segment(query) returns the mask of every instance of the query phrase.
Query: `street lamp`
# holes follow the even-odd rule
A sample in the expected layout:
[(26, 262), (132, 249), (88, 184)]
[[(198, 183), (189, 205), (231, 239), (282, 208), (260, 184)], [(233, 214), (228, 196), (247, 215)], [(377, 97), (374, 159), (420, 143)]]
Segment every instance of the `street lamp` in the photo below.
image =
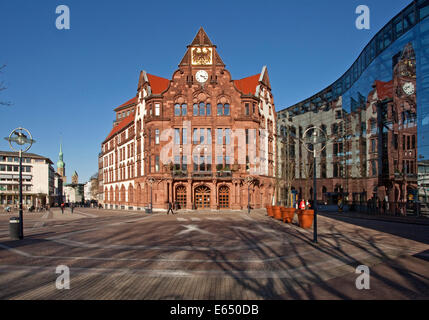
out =
[(316, 170), (316, 155), (317, 149), (316, 147), (320, 142), (321, 146), (318, 152), (322, 152), (326, 148), (326, 144), (327, 138), (325, 131), (318, 127), (311, 127), (306, 130), (303, 134), (303, 140), (305, 149), (310, 153), (313, 153), (313, 198), (314, 220), (314, 224), (313, 229), (314, 235), (313, 242), (317, 244), (317, 193)]
[[(35, 142), (32, 138), (31, 133), (25, 128), (20, 127), (13, 130), (8, 137), (5, 138), (9, 143), (11, 150), (19, 152), (19, 224), (20, 230), (19, 239), (24, 239), (23, 224), (23, 218), (22, 197), (23, 199), (22, 190), (22, 153), (28, 151)], [(14, 148), (13, 144), (14, 143), (19, 146)]]
[(150, 186), (150, 213), (152, 213), (153, 204), (152, 203), (152, 186), (155, 181), (156, 180), (152, 177), (151, 176), (148, 180), (148, 182)]
[(250, 206), (250, 186), (253, 180), (253, 177), (249, 176), (248, 175), (245, 179), (246, 184), (247, 182), (248, 188), (248, 214), (250, 214), (251, 207)]

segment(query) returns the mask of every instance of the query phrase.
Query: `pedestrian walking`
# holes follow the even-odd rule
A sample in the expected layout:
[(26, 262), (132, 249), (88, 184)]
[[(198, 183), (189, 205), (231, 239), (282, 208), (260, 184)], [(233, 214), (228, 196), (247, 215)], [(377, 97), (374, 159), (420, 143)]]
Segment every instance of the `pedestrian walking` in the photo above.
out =
[(170, 212), (174, 215), (175, 214), (172, 207), (172, 203), (170, 201), (168, 204), (168, 207), (167, 216)]
[(73, 215), (74, 206), (73, 202), (70, 206), (71, 212)]
[(64, 210), (65, 204), (63, 203), (62, 202), (61, 207), (62, 214), (64, 214)]
[(302, 199), (299, 206), (299, 209), (304, 210), (305, 210), (306, 205), (304, 200)]

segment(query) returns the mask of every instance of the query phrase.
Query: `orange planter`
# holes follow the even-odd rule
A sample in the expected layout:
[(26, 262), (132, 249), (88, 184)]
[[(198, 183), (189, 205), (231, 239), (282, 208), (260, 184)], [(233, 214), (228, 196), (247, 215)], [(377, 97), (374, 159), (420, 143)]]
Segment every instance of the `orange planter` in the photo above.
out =
[(313, 223), (314, 217), (314, 210), (298, 210), (298, 215), (299, 223), (300, 227), (305, 228), (303, 229), (311, 228)]
[(273, 206), (273, 218), (275, 219), (282, 220), (281, 207), (279, 206)]
[(282, 218), (284, 223), (292, 223), (295, 213), (296, 209), (294, 208), (288, 208), (282, 207), (281, 212), (282, 210)]
[(267, 211), (267, 215), (271, 217), (273, 216), (272, 206), (267, 205), (266, 207)]

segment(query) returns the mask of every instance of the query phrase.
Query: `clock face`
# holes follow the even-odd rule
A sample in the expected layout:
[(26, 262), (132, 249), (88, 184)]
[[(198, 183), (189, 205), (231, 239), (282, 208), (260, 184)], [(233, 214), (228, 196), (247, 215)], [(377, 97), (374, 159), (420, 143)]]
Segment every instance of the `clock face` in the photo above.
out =
[(409, 82), (408, 82), (403, 85), (403, 90), (407, 95), (411, 95), (414, 94), (415, 90), (413, 83)]
[(201, 83), (205, 83), (208, 79), (208, 73), (206, 71), (202, 70), (201, 70), (197, 72), (195, 78), (196, 76), (196, 80)]

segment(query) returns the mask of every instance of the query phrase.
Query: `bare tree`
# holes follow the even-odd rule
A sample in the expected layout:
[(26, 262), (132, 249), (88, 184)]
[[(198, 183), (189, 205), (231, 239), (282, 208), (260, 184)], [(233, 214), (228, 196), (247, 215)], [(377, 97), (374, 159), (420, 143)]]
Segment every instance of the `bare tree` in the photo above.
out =
[[(8, 88), (5, 85), (4, 81), (0, 81), (0, 92), (5, 90)], [(6, 106), (10, 106), (11, 104), (12, 103), (5, 101), (1, 101), (0, 99), (0, 105)], [(1, 75), (2, 71), (6, 66), (7, 65), (3, 65), (1, 66), (0, 67), (0, 73)]]

